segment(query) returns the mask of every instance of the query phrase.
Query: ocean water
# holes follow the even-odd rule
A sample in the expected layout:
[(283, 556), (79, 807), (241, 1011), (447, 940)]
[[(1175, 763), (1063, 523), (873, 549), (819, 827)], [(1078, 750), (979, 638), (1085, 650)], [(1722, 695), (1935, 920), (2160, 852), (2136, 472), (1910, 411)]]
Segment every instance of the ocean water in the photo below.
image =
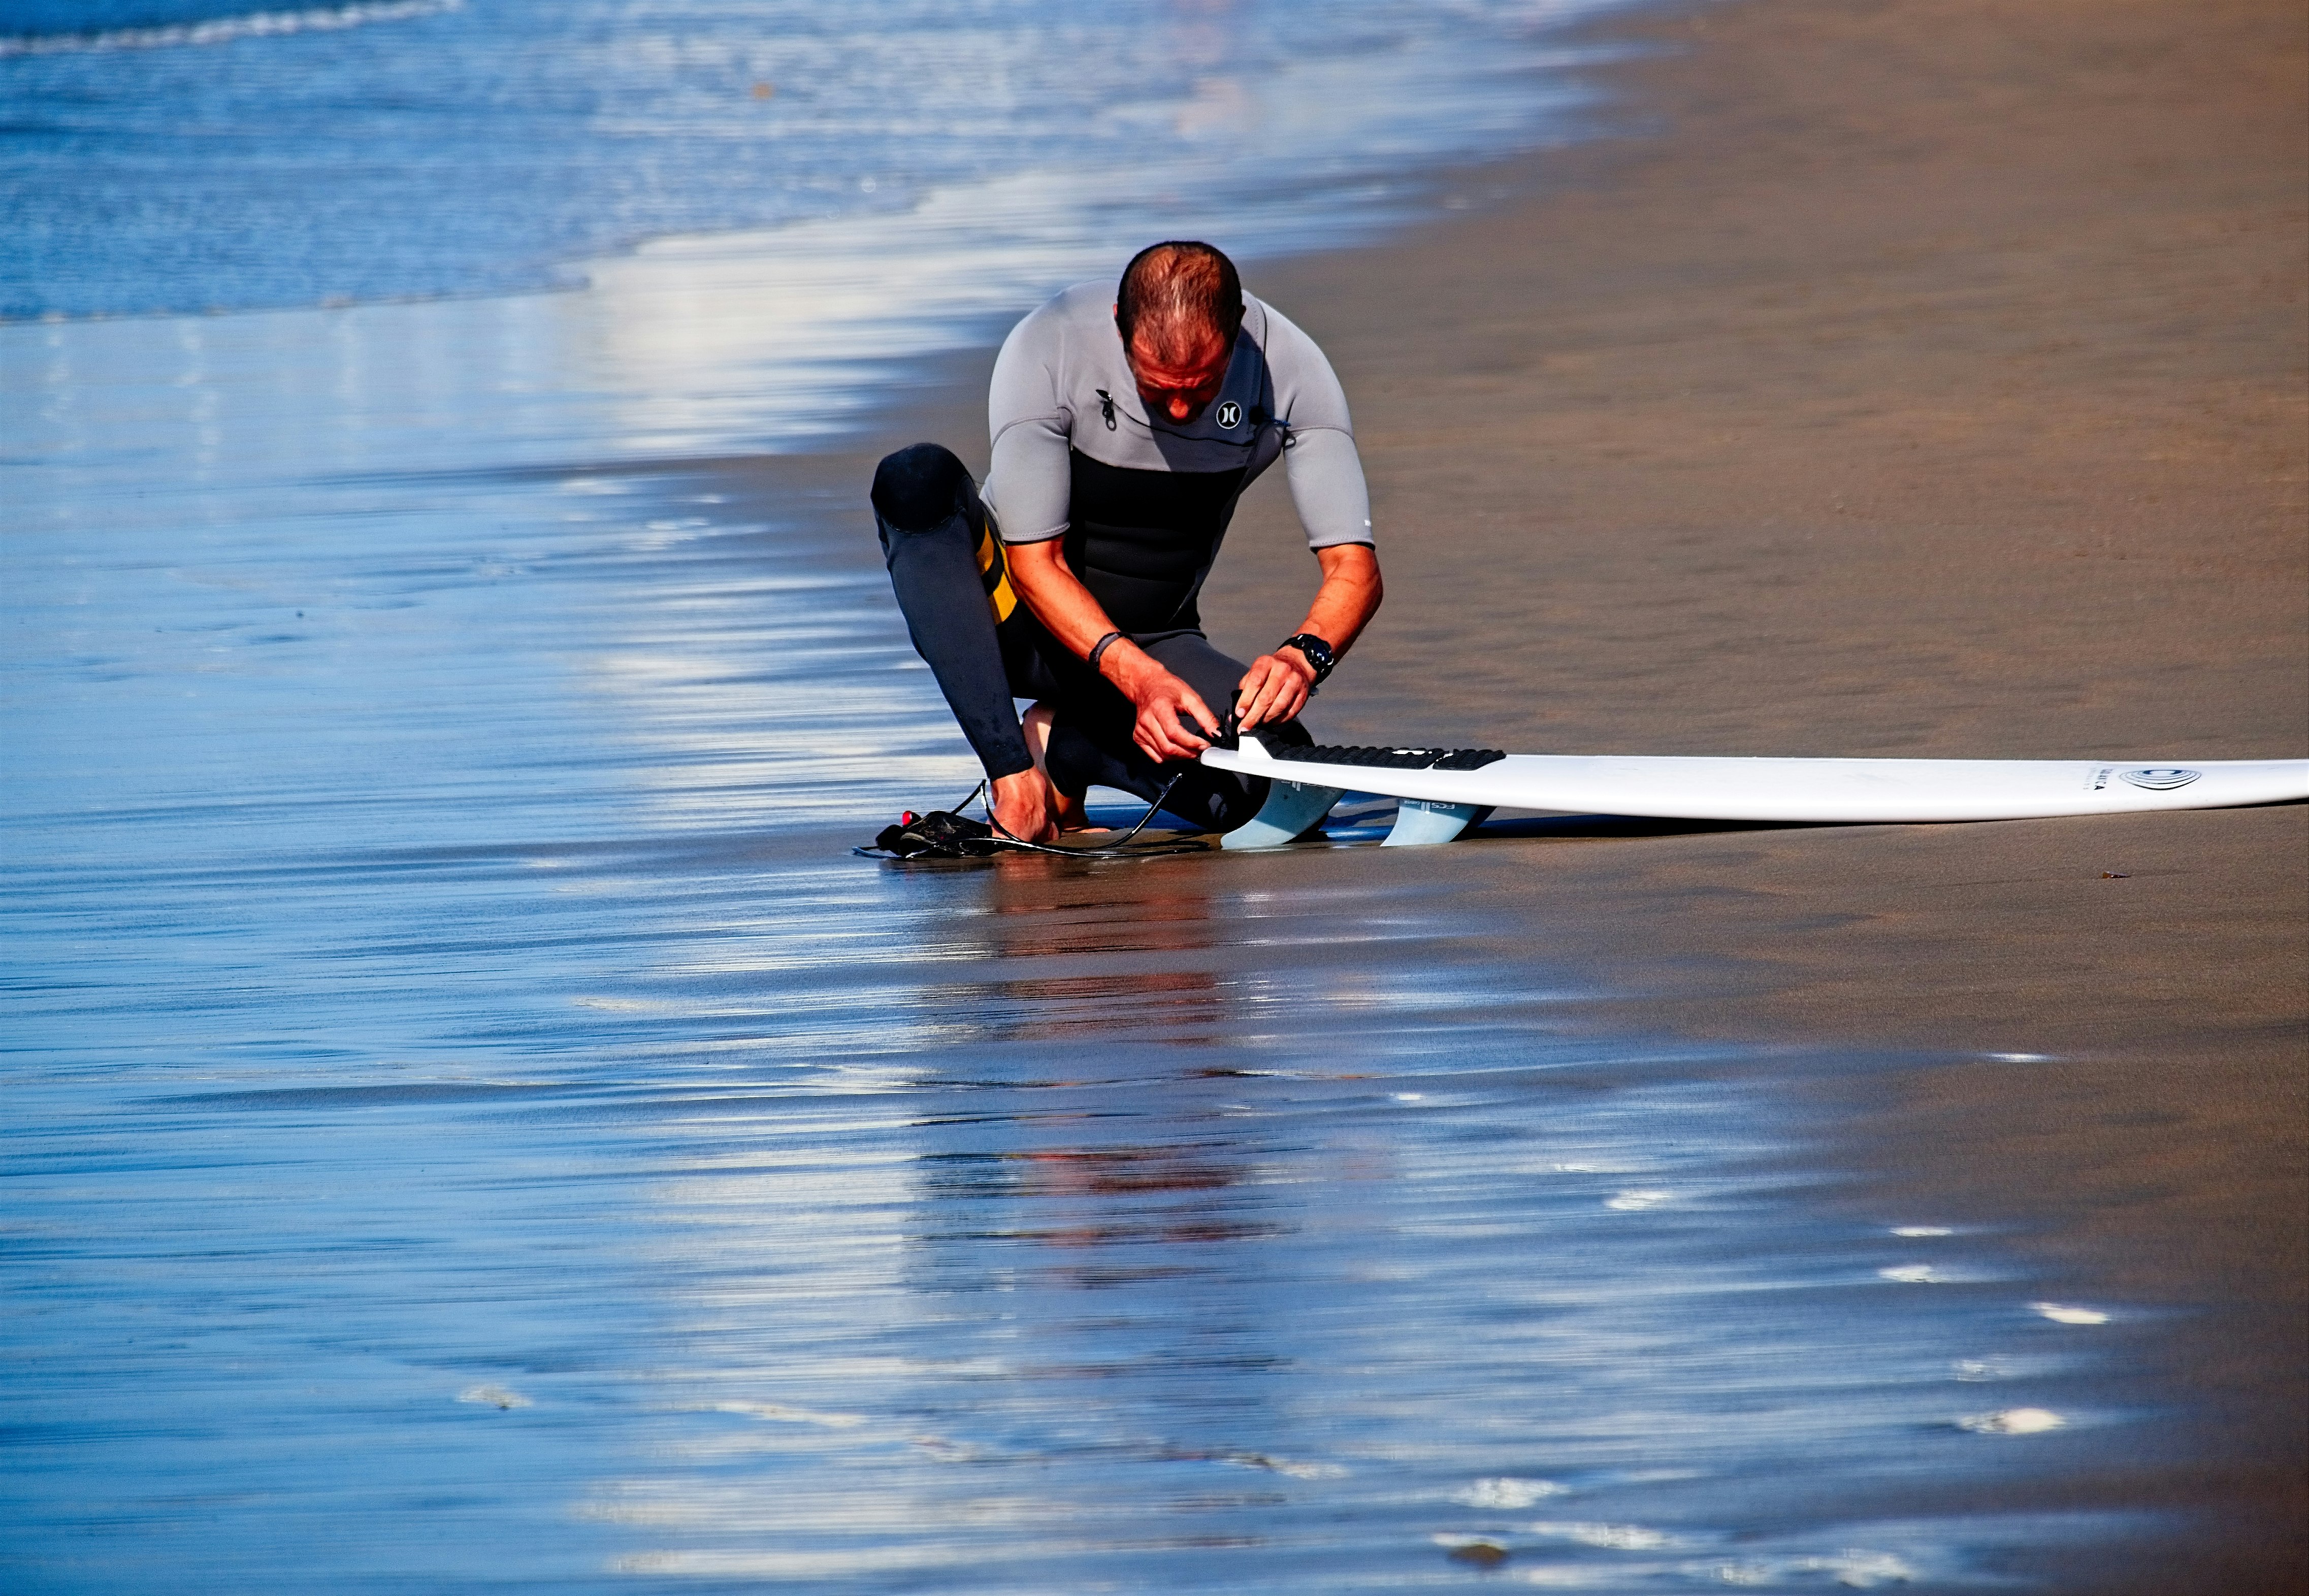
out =
[(2047, 1302), (1995, 1236), (1838, 1201), (1856, 1177), (1794, 1082), (1872, 1061), (1634, 1034), (1572, 927), (1532, 914), (1546, 837), (1381, 854), (1365, 833), (1284, 856), (899, 867), (848, 851), (900, 804), (960, 798), (973, 768), (888, 600), (856, 488), (774, 460), (856, 433), (949, 350), (1163, 232), (1214, 236), (1248, 259), (1353, 241), (1481, 190), (1460, 163), (1584, 134), (1577, 5), (912, 5), (380, 4), (311, 9), (1, 4), (0, 648), (0, 1587), (12, 1591), (1356, 1591), (1509, 1583), (1605, 1591), (1996, 1586), (2002, 1552), (2106, 1528), (1944, 1505), (2097, 1465), (2132, 1424), (2098, 1378), (2140, 1326), (2121, 1304)]
[(1594, 0), (1462, 0), (1411, 13), (1366, 0), (1310, 8), (1250, 0), (1137, 0), (1093, 8), (1044, 3), (801, 4), (791, 0), (397, 0), (268, 10), (230, 0), (15, 0), (0, 10), (0, 194), (12, 236), (0, 255), (0, 315), (14, 319), (231, 310), (504, 293), (579, 283), (583, 262), (656, 239), (913, 210), (926, 195), (1036, 177), (1076, 191), (1039, 209), (1094, 205), (1228, 216), (1281, 204), (1298, 236), (1320, 224), (1369, 227), (1371, 193), (1431, 164), (1492, 154), (1544, 138), (1577, 91), (1548, 72), (1572, 53), (1551, 41), (1562, 22), (1604, 9)]

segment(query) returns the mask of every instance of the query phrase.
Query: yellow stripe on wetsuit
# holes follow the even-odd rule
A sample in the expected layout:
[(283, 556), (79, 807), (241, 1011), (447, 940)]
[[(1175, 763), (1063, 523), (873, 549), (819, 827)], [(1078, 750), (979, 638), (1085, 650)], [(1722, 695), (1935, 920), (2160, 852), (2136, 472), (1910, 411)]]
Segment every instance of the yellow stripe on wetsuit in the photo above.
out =
[(1007, 621), (1017, 607), (1018, 600), (1008, 579), (1007, 563), (994, 522), (990, 515), (982, 524), (976, 551), (976, 558), (998, 625)]

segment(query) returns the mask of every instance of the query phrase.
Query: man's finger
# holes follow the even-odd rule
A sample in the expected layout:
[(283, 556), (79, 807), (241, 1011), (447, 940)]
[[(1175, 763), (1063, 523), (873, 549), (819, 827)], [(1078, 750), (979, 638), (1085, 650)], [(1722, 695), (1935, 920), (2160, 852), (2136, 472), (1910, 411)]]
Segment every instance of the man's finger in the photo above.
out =
[(1262, 695), (1262, 724), (1288, 719), (1291, 713), (1294, 690), (1299, 684), (1296, 675), (1279, 663), (1273, 666), (1266, 691)]
[(1249, 668), (1238, 686), (1236, 710), (1242, 724), (1249, 724), (1261, 690), (1269, 680), (1269, 662), (1263, 657)]
[(1262, 720), (1274, 685), (1272, 674), (1265, 663), (1261, 662), (1253, 666), (1244, 677), (1241, 686), (1242, 698), (1238, 706), (1239, 725), (1245, 729), (1256, 726)]
[(1160, 763), (1191, 756), (1198, 751), (1196, 746), (1183, 739), (1190, 734), (1179, 721), (1179, 708), (1174, 703), (1163, 703), (1150, 707), (1143, 721), (1154, 739), (1147, 752)]
[(1289, 720), (1304, 699), (1293, 691), (1301, 686), (1299, 675), (1279, 660), (1269, 658), (1263, 661), (1264, 675), (1258, 691), (1253, 694), (1250, 711), (1245, 714), (1242, 724), (1250, 727), (1274, 720)]
[(1197, 755), (1206, 744), (1182, 716), (1177, 705), (1164, 705), (1165, 713), (1158, 714), (1155, 720), (1156, 730), (1163, 745), (1163, 756), (1167, 759), (1190, 758)]
[(1206, 728), (1182, 712), (1178, 718), (1178, 752), (1182, 760), (1190, 760), (1210, 746), (1210, 737), (1205, 737)]
[(1291, 719), (1304, 709), (1311, 692), (1310, 686), (1301, 674), (1286, 669), (1276, 697), (1273, 718), (1279, 720)]
[(1182, 719), (1181, 722), (1195, 738), (1198, 745), (1204, 742), (1203, 732), (1215, 734), (1219, 719), (1213, 715), (1206, 703), (1190, 689), (1183, 689), (1180, 695), (1180, 707), (1194, 717), (1190, 725)]
[(1171, 755), (1175, 758), (1191, 758), (1198, 755), (1208, 743), (1181, 719), (1175, 726), (1165, 729)]

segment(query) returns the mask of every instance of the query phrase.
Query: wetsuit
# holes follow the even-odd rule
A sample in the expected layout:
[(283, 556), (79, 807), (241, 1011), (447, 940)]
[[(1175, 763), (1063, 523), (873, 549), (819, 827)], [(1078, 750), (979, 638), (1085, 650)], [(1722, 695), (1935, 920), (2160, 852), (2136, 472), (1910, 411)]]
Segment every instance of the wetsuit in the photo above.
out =
[[(1062, 539), (1064, 560), (1120, 629), (1223, 715), (1248, 666), (1220, 652), (1202, 634), (1197, 600), (1241, 491), (1279, 457), (1311, 548), (1371, 541), (1368, 498), (1342, 390), (1320, 350), (1303, 332), (1250, 295), (1220, 394), (1187, 426), (1148, 416), (1125, 358), (1108, 283), (1071, 288), (1025, 318), (1004, 343), (990, 393), (992, 462), (982, 496), (952, 452), (925, 443), (886, 458), (877, 473), (872, 497), (886, 564), (912, 636), (990, 777), (1032, 768), (1012, 698), (1049, 699), (1058, 707), (1047, 760), (1057, 784), (1073, 792), (1096, 782), (1153, 798), (1181, 767), (1157, 765), (1131, 741), (1136, 708), (1034, 620), (1008, 582), (1004, 546)], [(1265, 782), (1189, 766), (1164, 807), (1197, 824), (1224, 830), (1250, 819), (1264, 798)], [(1275, 732), (1287, 740), (1304, 739), (1295, 722)]]

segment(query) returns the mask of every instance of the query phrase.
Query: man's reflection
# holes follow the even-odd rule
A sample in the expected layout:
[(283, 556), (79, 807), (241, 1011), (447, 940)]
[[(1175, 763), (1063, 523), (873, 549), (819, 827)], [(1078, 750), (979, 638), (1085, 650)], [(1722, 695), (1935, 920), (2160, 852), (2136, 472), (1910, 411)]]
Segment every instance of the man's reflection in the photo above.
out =
[(980, 1040), (1028, 1043), (1133, 1034), (1149, 1040), (1200, 1045), (1227, 1019), (1232, 982), (1218, 971), (1214, 950), (1221, 946), (1210, 896), (1200, 888), (1208, 867), (1194, 858), (1096, 867), (1039, 855), (1006, 856), (979, 874), (985, 884), (987, 914), (977, 921), (987, 972), (981, 979), (938, 984), (924, 996), (947, 1025), (966, 1025)]

